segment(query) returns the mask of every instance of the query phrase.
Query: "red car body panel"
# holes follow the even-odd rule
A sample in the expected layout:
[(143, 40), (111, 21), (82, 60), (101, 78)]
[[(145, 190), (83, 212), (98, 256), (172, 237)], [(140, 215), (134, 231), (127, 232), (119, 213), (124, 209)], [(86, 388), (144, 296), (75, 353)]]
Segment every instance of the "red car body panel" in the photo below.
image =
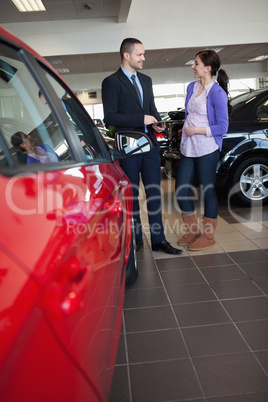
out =
[[(0, 174), (1, 210), (0, 249), (0, 400), (4, 402), (27, 401), (104, 401), (108, 399), (119, 339), (125, 287), (125, 274), (131, 240), (132, 194), (128, 179), (116, 162), (78, 166), (41, 172), (7, 176)], [(38, 54), (1, 28), (0, 35), (29, 51), (48, 65)]]

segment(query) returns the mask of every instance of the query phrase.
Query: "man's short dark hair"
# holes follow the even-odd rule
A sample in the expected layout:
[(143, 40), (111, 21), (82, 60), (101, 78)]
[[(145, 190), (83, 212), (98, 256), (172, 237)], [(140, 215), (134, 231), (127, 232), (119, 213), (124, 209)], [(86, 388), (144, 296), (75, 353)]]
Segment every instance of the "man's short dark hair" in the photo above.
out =
[(143, 43), (139, 40), (134, 38), (127, 38), (123, 40), (120, 47), (120, 52), (121, 60), (123, 60), (123, 56), (125, 52), (130, 53), (132, 53), (135, 44), (141, 44)]

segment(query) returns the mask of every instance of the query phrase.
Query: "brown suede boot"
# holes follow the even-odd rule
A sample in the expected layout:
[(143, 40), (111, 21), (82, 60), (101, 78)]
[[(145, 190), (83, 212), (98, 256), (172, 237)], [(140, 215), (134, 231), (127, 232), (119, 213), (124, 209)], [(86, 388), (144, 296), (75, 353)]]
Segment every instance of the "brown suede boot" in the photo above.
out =
[(194, 214), (186, 215), (182, 215), (182, 218), (186, 227), (186, 233), (180, 238), (179, 239), (177, 243), (179, 245), (188, 245), (196, 239), (200, 234), (200, 232), (198, 226), (198, 222), (196, 212), (192, 213)]
[(215, 242), (214, 235), (216, 229), (217, 223), (217, 218), (213, 219), (208, 218), (204, 216), (203, 218), (201, 234), (199, 237), (188, 246), (188, 249), (192, 251), (196, 251), (206, 249), (215, 246)]

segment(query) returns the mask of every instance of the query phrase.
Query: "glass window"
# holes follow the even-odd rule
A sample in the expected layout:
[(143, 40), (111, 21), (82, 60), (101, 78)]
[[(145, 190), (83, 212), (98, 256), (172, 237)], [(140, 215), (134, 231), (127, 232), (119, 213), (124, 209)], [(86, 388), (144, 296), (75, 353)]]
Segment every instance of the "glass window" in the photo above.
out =
[[(84, 108), (76, 97), (71, 93), (67, 87), (63, 87), (62, 83), (59, 83), (56, 78), (46, 72), (46, 76), (59, 98), (68, 118), (71, 123), (74, 130), (79, 139), (81, 145), (88, 160), (94, 160), (96, 163), (96, 158), (101, 160), (107, 156), (105, 149), (102, 145), (103, 144), (100, 133)], [(46, 102), (43, 96), (41, 94), (41, 99)]]
[(268, 119), (268, 100), (266, 100), (262, 105), (258, 107), (257, 112), (257, 117), (261, 119)]
[(49, 106), (45, 106), (38, 98), (38, 93), (39, 89), (35, 81), (22, 61), (20, 61), (15, 51), (6, 46), (0, 45), (0, 64), (1, 68), (0, 83), (0, 127), (1, 133), (12, 157), (13, 157), (15, 166), (24, 165), (58, 163), (72, 159), (71, 151), (65, 138)]
[[(55, 106), (46, 100), (46, 96), (41, 91), (35, 79), (15, 50), (1, 43), (0, 46), (0, 133), (6, 146), (2, 147), (0, 157), (0, 168), (10, 165), (17, 167), (21, 166), (43, 164), (55, 164), (68, 163), (74, 161), (75, 147), (81, 147), (80, 155), (83, 155), (82, 147), (88, 163), (107, 157), (107, 151), (100, 139), (100, 134), (85, 110), (73, 94), (68, 92), (69, 91), (55, 74), (55, 77), (43, 68), (44, 74), (61, 101)], [(63, 124), (56, 118), (55, 113), (58, 117), (61, 105), (71, 123), (69, 131), (79, 138), (71, 141), (70, 146), (70, 132), (67, 137), (61, 128), (68, 126), (68, 120)], [(12, 165), (9, 157), (5, 158), (3, 151), (8, 152), (12, 159)]]
[(8, 166), (8, 162), (7, 162), (5, 153), (3, 151), (1, 145), (0, 148), (0, 169), (6, 168)]

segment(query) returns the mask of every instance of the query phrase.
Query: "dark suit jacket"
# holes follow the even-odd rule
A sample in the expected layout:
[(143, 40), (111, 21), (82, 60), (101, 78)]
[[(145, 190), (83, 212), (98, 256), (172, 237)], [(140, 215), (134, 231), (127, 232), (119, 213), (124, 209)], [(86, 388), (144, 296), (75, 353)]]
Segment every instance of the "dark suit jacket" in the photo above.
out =
[[(161, 118), (155, 106), (152, 85), (152, 81), (150, 77), (144, 74), (138, 72), (137, 74), (143, 89), (143, 108), (140, 104), (137, 94), (133, 85), (120, 67), (119, 70), (103, 80), (102, 85), (102, 97), (104, 112), (104, 121), (107, 127), (110, 126), (115, 126), (115, 131), (137, 131), (144, 132), (144, 115), (152, 115), (160, 122)], [(153, 132), (152, 126), (147, 126), (149, 136), (154, 144), (158, 146), (157, 140)]]

